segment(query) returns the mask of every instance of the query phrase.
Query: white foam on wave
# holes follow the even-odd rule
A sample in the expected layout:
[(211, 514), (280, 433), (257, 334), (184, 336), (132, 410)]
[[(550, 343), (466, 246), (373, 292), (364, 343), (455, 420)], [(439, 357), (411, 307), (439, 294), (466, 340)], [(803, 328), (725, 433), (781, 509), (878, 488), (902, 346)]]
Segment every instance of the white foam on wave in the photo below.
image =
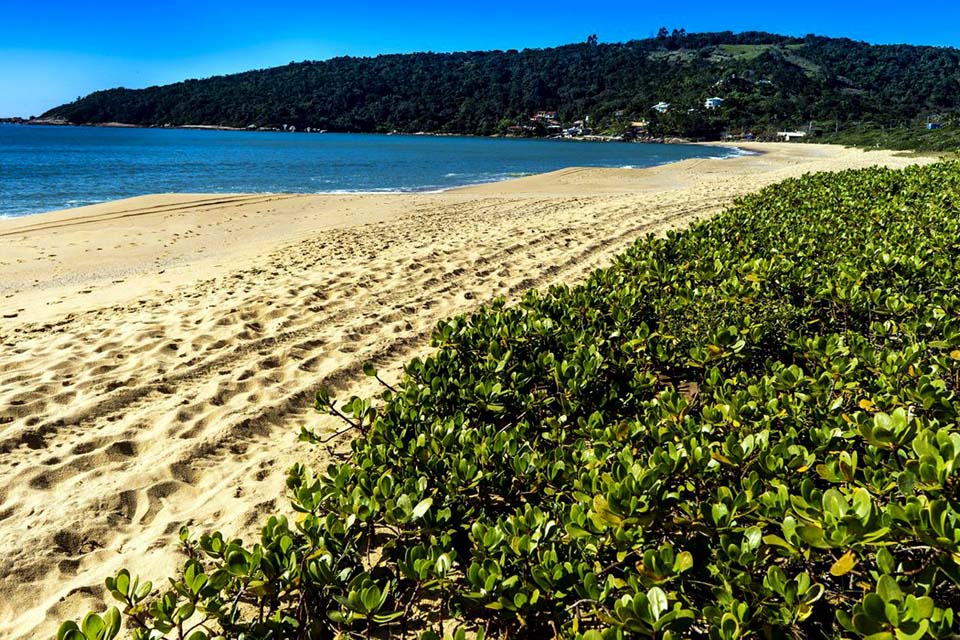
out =
[(728, 154), (719, 159), (724, 159), (734, 157), (751, 156), (760, 155), (760, 152), (741, 148), (742, 147), (731, 147)]
[[(432, 186), (421, 188), (384, 188), (362, 189), (334, 189), (315, 191), (314, 194), (329, 195), (380, 195), (399, 194), (422, 193), (431, 193), (430, 189), (436, 188)], [(442, 191), (443, 189), (437, 190)]]
[(451, 173), (445, 174), (444, 178), (472, 176), (453, 185), (420, 185), (412, 187), (390, 188), (344, 189), (324, 189), (313, 192), (317, 194), (350, 195), (416, 194), (431, 194), (442, 193), (449, 190), (464, 187), (503, 181), (537, 174), (537, 172), (501, 172), (484, 175), (477, 174)]

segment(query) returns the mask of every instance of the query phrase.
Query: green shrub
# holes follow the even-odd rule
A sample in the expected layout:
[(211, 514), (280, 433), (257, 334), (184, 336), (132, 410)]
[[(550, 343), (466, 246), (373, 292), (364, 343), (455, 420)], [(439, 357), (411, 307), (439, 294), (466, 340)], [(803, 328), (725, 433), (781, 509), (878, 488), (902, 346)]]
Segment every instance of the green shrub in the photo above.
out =
[[(320, 638), (357, 636), (562, 637), (590, 640), (620, 638), (953, 638), (960, 630), (960, 435), (957, 392), (960, 369), (960, 165), (950, 163), (897, 171), (875, 169), (806, 176), (744, 198), (724, 214), (681, 233), (644, 239), (581, 286), (531, 292), (512, 307), (502, 302), (437, 325), (433, 356), (408, 363), (402, 381), (374, 403), (353, 398), (337, 410), (358, 434), (349, 460), (317, 474), (299, 465), (290, 470), (288, 485), (295, 518), (270, 517), (256, 545), (220, 535), (182, 536), (188, 557), (180, 576), (162, 589), (136, 584), (125, 571), (107, 581), (134, 638)], [(117, 614), (109, 612), (104, 622), (65, 623), (62, 638), (112, 638)], [(317, 406), (329, 410), (334, 403), (321, 391)]]
[(960, 123), (952, 119), (941, 128), (930, 130), (923, 126), (915, 123), (908, 126), (894, 127), (884, 127), (867, 124), (856, 126), (834, 133), (830, 133), (816, 140), (820, 143), (841, 144), (871, 149), (886, 149), (923, 152), (945, 152), (955, 154), (960, 150)]

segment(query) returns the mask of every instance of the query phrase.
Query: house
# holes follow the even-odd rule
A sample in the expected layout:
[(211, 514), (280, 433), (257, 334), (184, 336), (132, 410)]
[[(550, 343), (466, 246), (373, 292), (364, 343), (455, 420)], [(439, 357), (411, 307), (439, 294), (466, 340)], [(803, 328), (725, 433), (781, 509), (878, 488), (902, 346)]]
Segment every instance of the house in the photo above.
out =
[(617, 117), (623, 117), (625, 114), (625, 110), (617, 110), (614, 112), (614, 116)]
[(704, 107), (708, 109), (715, 109), (721, 107), (725, 99), (718, 97), (711, 97), (706, 99), (704, 103)]
[(531, 118), (532, 120), (539, 121), (554, 121), (558, 120), (558, 113), (555, 111), (537, 111)]
[(662, 101), (654, 105), (650, 108), (660, 113), (665, 113), (669, 111), (671, 104)]
[(789, 142), (795, 139), (802, 139), (807, 136), (807, 132), (801, 131), (782, 131), (776, 133), (777, 137)]
[(935, 130), (943, 128), (941, 127), (943, 126), (939, 123), (933, 122), (926, 124), (926, 129), (929, 130)]

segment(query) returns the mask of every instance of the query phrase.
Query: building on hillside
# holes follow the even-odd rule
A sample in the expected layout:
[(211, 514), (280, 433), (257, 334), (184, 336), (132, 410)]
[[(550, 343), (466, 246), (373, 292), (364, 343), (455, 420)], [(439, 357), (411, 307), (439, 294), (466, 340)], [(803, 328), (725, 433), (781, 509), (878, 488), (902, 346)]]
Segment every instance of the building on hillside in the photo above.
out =
[(662, 101), (654, 105), (650, 108), (660, 113), (665, 113), (669, 111), (671, 104)]
[(634, 136), (644, 136), (648, 135), (649, 131), (648, 120), (632, 121), (629, 127), (628, 132)]
[(721, 107), (725, 99), (718, 97), (711, 97), (706, 99), (704, 103), (704, 107), (708, 109), (715, 109)]
[(941, 123), (935, 122), (929, 122), (931, 123), (927, 123), (926, 128), (928, 130), (934, 130), (941, 129), (942, 127)]
[(534, 113), (531, 119), (537, 121), (558, 121), (558, 113), (555, 111), (545, 111), (541, 110)]
[(777, 137), (786, 141), (799, 140), (804, 138), (807, 136), (807, 132), (801, 131), (782, 131), (776, 133)]
[(618, 117), (623, 117), (625, 114), (625, 110), (624, 110), (620, 109), (622, 110), (617, 110), (614, 112), (614, 116), (620, 118)]

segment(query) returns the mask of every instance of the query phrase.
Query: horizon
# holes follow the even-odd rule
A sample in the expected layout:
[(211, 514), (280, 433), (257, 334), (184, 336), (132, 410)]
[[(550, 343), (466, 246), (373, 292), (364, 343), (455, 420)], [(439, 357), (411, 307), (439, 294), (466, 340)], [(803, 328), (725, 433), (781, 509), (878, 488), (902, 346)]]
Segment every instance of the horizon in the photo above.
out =
[(543, 13), (519, 14), (514, 6), (486, 5), (480, 17), (434, 3), (423, 3), (412, 9), (377, 1), (361, 7), (300, 7), (282, 0), (271, 5), (270, 11), (251, 20), (252, 12), (263, 14), (261, 6), (243, 1), (224, 6), (196, 7), (178, 0), (159, 10), (108, 3), (94, 17), (58, 0), (33, 12), (20, 5), (5, 9), (0, 56), (0, 117), (31, 117), (99, 90), (121, 87), (133, 89), (287, 65), (291, 62), (322, 61), (341, 56), (364, 57), (408, 53), (540, 49), (581, 42), (594, 33), (604, 45), (652, 37), (660, 26), (692, 33), (762, 31), (799, 38), (809, 34), (884, 44), (957, 47), (960, 38), (952, 27), (960, 17), (960, 7), (927, 5), (923, 12), (890, 3), (836, 6), (820, 0), (805, 3), (789, 29), (780, 24), (788, 11), (752, 1), (721, 7), (704, 0), (693, 0), (682, 8), (660, 7), (645, 11), (642, 19), (627, 22), (621, 16), (636, 13), (635, 7), (619, 1), (607, 5), (603, 16), (581, 16), (578, 4), (557, 2)]

